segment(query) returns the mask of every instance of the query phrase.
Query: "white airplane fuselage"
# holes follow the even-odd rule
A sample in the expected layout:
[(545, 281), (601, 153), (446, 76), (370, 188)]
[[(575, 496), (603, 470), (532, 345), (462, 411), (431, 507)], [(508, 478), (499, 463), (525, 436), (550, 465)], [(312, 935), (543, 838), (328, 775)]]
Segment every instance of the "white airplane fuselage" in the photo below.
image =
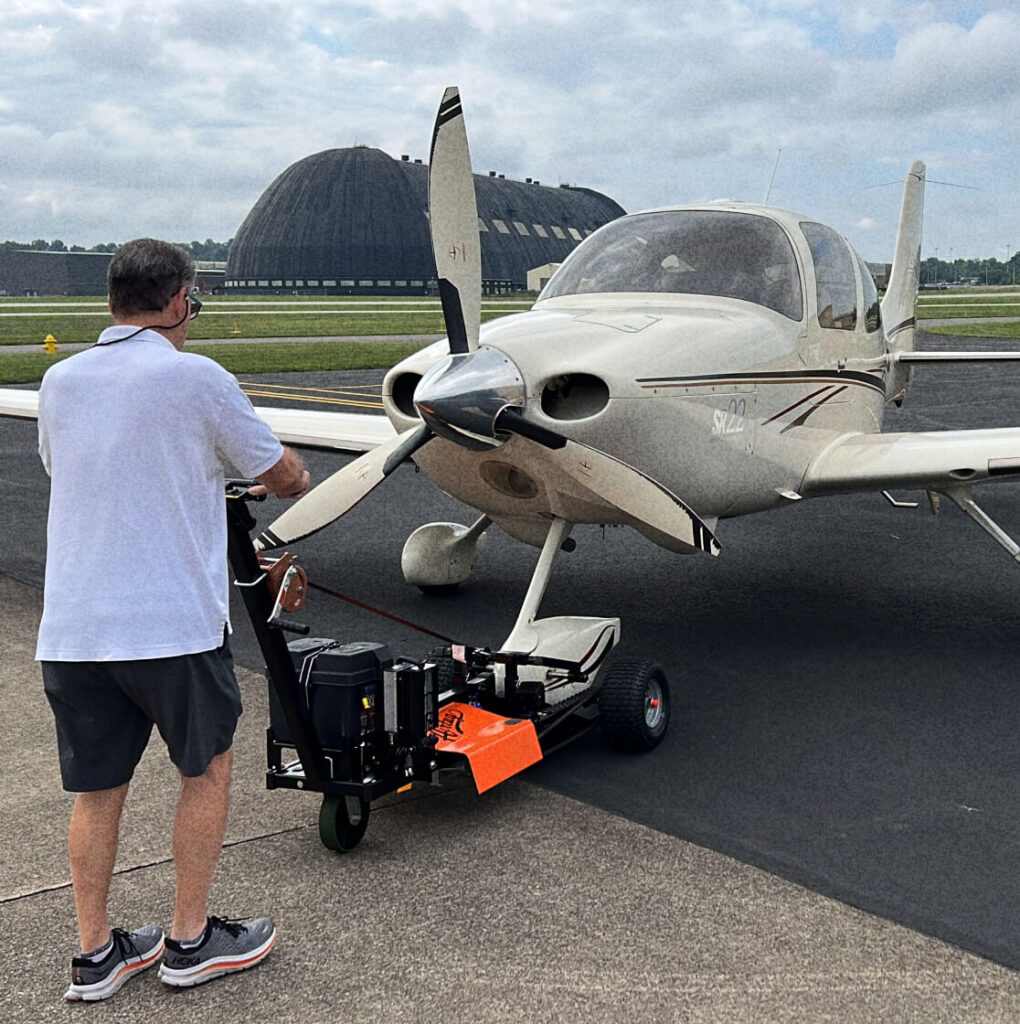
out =
[[(555, 295), (556, 276), (532, 309), (482, 326), (480, 345), (506, 354), (523, 378), (526, 418), (631, 464), (677, 494), (706, 521), (768, 509), (796, 496), (810, 463), (829, 443), (848, 434), (879, 432), (887, 399), (886, 340), (877, 317), (877, 296), (865, 266), (841, 238), (844, 281), (818, 285), (812, 251), (800, 227), (807, 219), (772, 209), (714, 205), (694, 212), (766, 219), (790, 242), (784, 272), (796, 274), (796, 302), (786, 299), (783, 312), (743, 298), (676, 291), (596, 291)], [(540, 544), (552, 514), (578, 522), (615, 522), (615, 509), (588, 496), (567, 495), (533, 463), (529, 443), (513, 437), (485, 451), (472, 450), (438, 437), (415, 454), (417, 463), (445, 492), (485, 513), (515, 536)], [(387, 414), (399, 432), (419, 422), (411, 398), (416, 380), (448, 353), (441, 341), (400, 364), (388, 373), (382, 392)], [(853, 324), (845, 316), (832, 328), (832, 309), (818, 311), (818, 297), (833, 289), (852, 296)], [(663, 260), (668, 285), (678, 289), (696, 275), (669, 253)], [(654, 212), (660, 232), (687, 209)], [(611, 224), (584, 243), (598, 255), (599, 237)]]

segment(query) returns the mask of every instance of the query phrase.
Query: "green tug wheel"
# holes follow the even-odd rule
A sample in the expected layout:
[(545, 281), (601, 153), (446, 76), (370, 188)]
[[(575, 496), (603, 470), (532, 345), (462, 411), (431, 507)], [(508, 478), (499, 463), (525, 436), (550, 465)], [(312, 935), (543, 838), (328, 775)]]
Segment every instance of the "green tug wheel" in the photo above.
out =
[(324, 795), (319, 814), (319, 837), (325, 847), (339, 853), (351, 852), (360, 842), (364, 835), (368, 825), (370, 810), (369, 802), (359, 797)]

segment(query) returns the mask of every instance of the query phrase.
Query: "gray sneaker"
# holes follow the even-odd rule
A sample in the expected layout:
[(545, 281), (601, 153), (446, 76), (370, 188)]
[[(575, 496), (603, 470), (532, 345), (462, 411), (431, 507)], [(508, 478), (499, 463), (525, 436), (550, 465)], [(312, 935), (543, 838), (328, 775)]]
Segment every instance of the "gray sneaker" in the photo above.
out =
[(270, 918), (259, 918), (241, 921), (209, 917), (201, 942), (195, 947), (182, 948), (178, 941), (166, 939), (166, 954), (159, 970), (159, 980), (172, 987), (188, 987), (200, 984), (226, 974), (244, 970), (261, 962), (269, 953), (276, 939), (275, 926)]
[(158, 925), (147, 925), (131, 933), (115, 927), (111, 932), (112, 948), (99, 963), (83, 957), (74, 957), (71, 962), (71, 984), (64, 997), (70, 1001), (99, 1001), (112, 996), (134, 975), (155, 964), (164, 951), (164, 933)]

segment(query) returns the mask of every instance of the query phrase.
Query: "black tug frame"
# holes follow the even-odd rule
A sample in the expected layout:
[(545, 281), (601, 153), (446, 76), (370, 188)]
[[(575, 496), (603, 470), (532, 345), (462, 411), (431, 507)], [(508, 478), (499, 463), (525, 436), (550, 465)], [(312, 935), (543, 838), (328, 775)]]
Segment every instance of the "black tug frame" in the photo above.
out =
[[(382, 690), (384, 728), (336, 750), (322, 747), (308, 704), (301, 699), (302, 690), (284, 631), (306, 634), (308, 627), (282, 621), (275, 615), (276, 597), (268, 587), (250, 536), (257, 522), (248, 504), (262, 499), (248, 493), (249, 481), (230, 481), (227, 486), (228, 557), (265, 662), (268, 682), (278, 700), (290, 733), (285, 743), (279, 739), (271, 726), (267, 729), (267, 787), (307, 790), (324, 794), (318, 822), (322, 843), (338, 853), (353, 850), (365, 833), (372, 801), (419, 781), (439, 785), (443, 771), (463, 771), (468, 763), (462, 755), (436, 750), (444, 705), (458, 700), (504, 716), (532, 720), (544, 755), (587, 732), (598, 720), (599, 689), (593, 686), (555, 705), (546, 703), (544, 684), (518, 680), (518, 668), (526, 664), (550, 668), (563, 684), (588, 681), (598, 665), (582, 672), (578, 663), (465, 647), (465, 661), (454, 661), (449, 649), (440, 649), (421, 662), (397, 658)], [(496, 664), (505, 678), (504, 697), (496, 696)], [(296, 751), (298, 760), (286, 760), (287, 751)]]

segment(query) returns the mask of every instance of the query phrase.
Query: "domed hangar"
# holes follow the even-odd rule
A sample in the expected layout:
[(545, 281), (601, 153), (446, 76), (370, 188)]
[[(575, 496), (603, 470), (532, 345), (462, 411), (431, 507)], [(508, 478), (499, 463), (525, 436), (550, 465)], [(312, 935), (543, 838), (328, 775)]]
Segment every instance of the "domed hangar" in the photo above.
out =
[[(377, 148), (356, 147), (324, 151), (300, 160), (285, 170), (264, 192), (241, 225), (230, 250), (224, 286), (231, 292), (421, 293), (436, 284), (427, 214), (428, 167), (406, 157), (396, 160)], [(509, 180), (494, 173), (475, 176), (481, 242), (483, 290), (491, 294), (525, 288), (528, 269), (562, 261), (585, 236), (626, 212), (611, 198), (589, 189)]]

